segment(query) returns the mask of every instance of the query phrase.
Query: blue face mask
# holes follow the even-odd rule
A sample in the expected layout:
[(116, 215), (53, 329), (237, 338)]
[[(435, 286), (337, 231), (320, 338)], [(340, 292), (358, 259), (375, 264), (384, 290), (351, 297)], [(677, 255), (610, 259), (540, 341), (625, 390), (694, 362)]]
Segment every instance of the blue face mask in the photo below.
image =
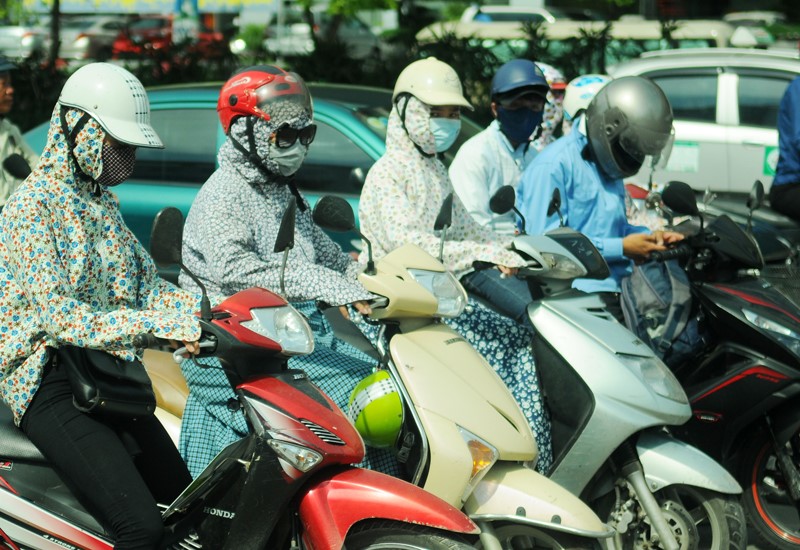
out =
[(460, 119), (440, 118), (430, 118), (430, 128), (435, 140), (437, 154), (443, 152), (451, 147), (460, 133), (461, 123)]
[(536, 112), (526, 108), (521, 108), (512, 110), (498, 107), (497, 112), (497, 116), (500, 126), (501, 131), (513, 142), (518, 143), (523, 143), (530, 140), (535, 130), (541, 123), (543, 119), (543, 111)]

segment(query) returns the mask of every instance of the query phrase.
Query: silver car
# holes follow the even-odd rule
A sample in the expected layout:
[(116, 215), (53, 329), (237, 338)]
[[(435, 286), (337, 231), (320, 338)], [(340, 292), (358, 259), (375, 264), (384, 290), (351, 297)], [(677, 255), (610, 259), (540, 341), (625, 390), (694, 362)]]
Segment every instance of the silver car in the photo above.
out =
[[(93, 59), (98, 60), (105, 60), (111, 57), (113, 43), (119, 34), (134, 17), (125, 15), (103, 15), (101, 16), (90, 16), (66, 17), (62, 19), (60, 27), (60, 57), (64, 59), (77, 60)], [(49, 48), (50, 40), (48, 35), (45, 46)]]
[[(709, 189), (718, 193), (748, 193), (756, 179), (760, 179), (767, 187), (771, 184), (778, 156), (777, 115), (780, 100), (790, 81), (800, 75), (800, 59), (797, 52), (720, 48), (663, 51), (643, 54), (638, 58), (609, 68), (609, 73), (615, 77), (638, 75), (651, 78), (663, 89), (671, 103), (675, 119), (675, 142), (667, 166), (653, 174), (653, 181), (662, 183), (681, 179), (700, 192)], [(651, 171), (646, 165), (632, 181), (646, 185)]]
[(46, 25), (46, 21), (39, 23), (31, 21), (32, 22), (22, 22), (18, 24), (10, 24), (0, 25), (0, 54), (15, 60), (20, 60), (30, 58), (36, 56), (43, 55), (46, 51), (44, 45), (48, 30)]

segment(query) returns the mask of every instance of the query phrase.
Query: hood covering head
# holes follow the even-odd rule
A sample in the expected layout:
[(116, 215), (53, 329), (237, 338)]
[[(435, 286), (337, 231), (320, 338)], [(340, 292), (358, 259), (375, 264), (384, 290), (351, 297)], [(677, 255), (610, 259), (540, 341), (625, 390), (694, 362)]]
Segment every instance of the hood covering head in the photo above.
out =
[(272, 115), (269, 121), (253, 116), (239, 117), (232, 123), (228, 137), (219, 152), (218, 158), (220, 166), (231, 165), (250, 182), (264, 181), (281, 184), (285, 179), (280, 173), (277, 163), (270, 158), (277, 146), (270, 142), (270, 135), (285, 124), (295, 129), (301, 129), (312, 123), (310, 113), (291, 101), (273, 103)]
[[(61, 107), (57, 104), (52, 113), (47, 142), (40, 158), (40, 162), (34, 170), (33, 177), (48, 175), (49, 178), (58, 180), (81, 189), (98, 193), (98, 186), (95, 182), (103, 170), (102, 150), (106, 132), (95, 120), (77, 109)], [(70, 136), (65, 136), (65, 128)], [(67, 143), (72, 144), (71, 151)], [(62, 123), (62, 112), (65, 119)]]
[(430, 128), (430, 108), (414, 96), (404, 95), (397, 100), (390, 115), (387, 130), (387, 137), (386, 142), (387, 150), (391, 147), (400, 147), (404, 149), (408, 147), (418, 148), (423, 155), (434, 156), (436, 152), (436, 143), (433, 133)]

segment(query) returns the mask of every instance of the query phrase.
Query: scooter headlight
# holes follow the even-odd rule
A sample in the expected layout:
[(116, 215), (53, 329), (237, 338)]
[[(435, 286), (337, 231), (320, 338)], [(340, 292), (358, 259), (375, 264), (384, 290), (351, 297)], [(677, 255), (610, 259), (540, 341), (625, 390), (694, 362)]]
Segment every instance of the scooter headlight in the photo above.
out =
[(618, 354), (617, 357), (631, 369), (635, 373), (641, 373), (642, 377), (651, 388), (659, 395), (681, 404), (688, 404), (688, 399), (684, 390), (674, 375), (664, 363), (656, 357), (646, 357)]
[(438, 301), (436, 316), (445, 317), (456, 317), (462, 313), (467, 303), (467, 296), (465, 291), (461, 285), (450, 272), (441, 272), (418, 269), (409, 269), (408, 271), (417, 283), (421, 285), (432, 294)]
[(494, 463), (498, 460), (499, 456), (497, 449), (481, 438), (458, 425), (459, 433), (466, 444), (471, 455), (473, 464), (472, 470), (468, 484), (462, 496), (462, 502), (465, 502), (476, 486), (489, 470)]
[(758, 328), (769, 332), (778, 340), (796, 354), (800, 354), (800, 334), (778, 322), (749, 309), (743, 308), (742, 310), (745, 317), (749, 322)]
[(259, 308), (249, 310), (253, 319), (240, 323), (245, 327), (261, 335), (277, 342), (281, 345), (283, 354), (288, 355), (299, 355), (311, 353), (314, 349), (314, 344), (312, 332), (305, 318), (290, 305), (280, 306), (281, 307)]

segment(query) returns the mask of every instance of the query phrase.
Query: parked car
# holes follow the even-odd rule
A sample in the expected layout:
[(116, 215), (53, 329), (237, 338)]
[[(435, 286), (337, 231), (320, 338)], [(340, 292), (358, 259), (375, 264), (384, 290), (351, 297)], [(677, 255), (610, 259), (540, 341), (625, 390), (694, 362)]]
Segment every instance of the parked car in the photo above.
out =
[(20, 60), (42, 55), (45, 53), (44, 45), (48, 30), (46, 23), (31, 20), (17, 24), (11, 24), (7, 22), (0, 24), (0, 54), (12, 59)]
[[(683, 180), (701, 192), (707, 188), (719, 193), (748, 193), (757, 178), (767, 186), (771, 183), (778, 157), (776, 124), (779, 103), (788, 83), (800, 74), (800, 59), (797, 53), (782, 53), (777, 51), (720, 48), (714, 49), (649, 52), (636, 59), (608, 69), (612, 76), (640, 75), (653, 79), (664, 91), (671, 103), (675, 119), (675, 143), (666, 169), (654, 175), (660, 181)], [(635, 179), (636, 183), (645, 184), (650, 173), (646, 167)]]
[[(722, 47), (729, 46), (735, 28), (726, 22), (709, 20), (681, 20), (675, 22), (676, 28), (671, 34), (671, 40), (664, 40), (661, 22), (636, 18), (610, 22), (610, 39), (605, 49), (605, 65), (609, 66), (634, 58), (643, 52), (677, 48)], [(488, 24), (477, 22), (451, 22), (433, 23), (418, 32), (416, 37), (421, 46), (439, 41), (443, 37), (449, 35), (468, 40), (475, 45), (482, 46), (490, 51), (502, 62), (526, 55), (529, 45), (529, 34), (523, 22), (499, 22)], [(541, 30), (548, 41), (549, 57), (556, 58), (564, 55), (567, 42), (571, 39), (578, 39), (585, 34), (598, 35), (609, 22), (603, 21), (588, 21), (556, 20), (555, 22), (542, 24)]]
[[(313, 34), (325, 36), (333, 22), (333, 17), (324, 5), (317, 5), (310, 8), (314, 22), (313, 27), (309, 25), (302, 10), (295, 8), (287, 8), (280, 17), (276, 12), (266, 25), (264, 47), (270, 52), (278, 56), (308, 55), (314, 52)], [(344, 16), (339, 25), (336, 36), (341, 42), (347, 46), (349, 55), (353, 58), (362, 59), (369, 57), (381, 51), (383, 46), (380, 40), (363, 21), (356, 16)]]
[(138, 59), (149, 53), (168, 52), (173, 44), (181, 42), (187, 39), (192, 43), (191, 47), (205, 59), (216, 57), (224, 53), (228, 47), (228, 43), (223, 34), (219, 32), (201, 27), (197, 29), (196, 36), (192, 37), (190, 33), (183, 24), (180, 28), (180, 35), (172, 15), (150, 15), (137, 18), (120, 31), (112, 45), (112, 57), (116, 59)]
[[(148, 92), (151, 108), (151, 123), (165, 144), (165, 149), (139, 149), (134, 173), (130, 180), (114, 189), (120, 200), (123, 217), (144, 246), (149, 247), (149, 232), (155, 214), (165, 206), (177, 206), (186, 215), (198, 190), (216, 168), (216, 152), (225, 139), (216, 111), (217, 99), (222, 83), (206, 83), (150, 88)], [(386, 127), (391, 106), (391, 91), (379, 88), (311, 83), (310, 90), (314, 100), (316, 135), (303, 166), (296, 176), (296, 183), (313, 205), (324, 193), (345, 196), (357, 213), (358, 198), (368, 170), (384, 152)], [(47, 121), (27, 132), (24, 137), (37, 152), (44, 147), (49, 126)], [(461, 143), (482, 129), (468, 119), (464, 119), (459, 139), (444, 159), (448, 165)], [(350, 235), (338, 233), (332, 235), (347, 251), (357, 248)]]
[(542, 8), (518, 6), (500, 5), (471, 5), (465, 9), (460, 18), (460, 22), (548, 22), (552, 23), (558, 19), (562, 19), (567, 18), (554, 8)]
[[(126, 15), (113, 15), (91, 16), (82, 15), (66, 17), (60, 22), (60, 42), (59, 55), (62, 59), (75, 60), (106, 60), (111, 57), (113, 44), (120, 33), (132, 21), (132, 16)], [(50, 48), (50, 36), (48, 35), (45, 41), (45, 52)]]

